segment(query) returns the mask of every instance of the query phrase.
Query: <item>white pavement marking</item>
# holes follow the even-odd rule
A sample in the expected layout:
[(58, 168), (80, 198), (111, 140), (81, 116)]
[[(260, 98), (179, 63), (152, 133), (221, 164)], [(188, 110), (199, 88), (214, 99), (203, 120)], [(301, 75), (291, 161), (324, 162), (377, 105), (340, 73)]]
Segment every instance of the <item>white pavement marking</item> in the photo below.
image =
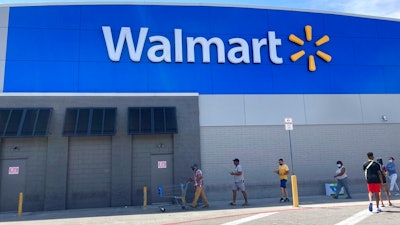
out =
[(363, 210), (344, 220), (340, 222), (335, 224), (336, 225), (352, 225), (356, 224), (361, 221), (373, 214), (373, 213), (367, 210)]
[(236, 225), (248, 222), (265, 217), (272, 215), (278, 212), (271, 212), (269, 213), (262, 213), (258, 214), (248, 217), (237, 220), (222, 224), (220, 225)]

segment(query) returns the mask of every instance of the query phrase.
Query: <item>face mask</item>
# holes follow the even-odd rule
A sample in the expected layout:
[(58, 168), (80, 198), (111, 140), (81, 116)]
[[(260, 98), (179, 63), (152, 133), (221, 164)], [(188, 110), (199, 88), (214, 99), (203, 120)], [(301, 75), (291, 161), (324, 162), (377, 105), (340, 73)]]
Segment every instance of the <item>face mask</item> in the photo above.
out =
[(394, 161), (390, 160), (389, 159), (389, 163), (392, 163)]
[(337, 164), (337, 167), (340, 168), (341, 168), (341, 164)]

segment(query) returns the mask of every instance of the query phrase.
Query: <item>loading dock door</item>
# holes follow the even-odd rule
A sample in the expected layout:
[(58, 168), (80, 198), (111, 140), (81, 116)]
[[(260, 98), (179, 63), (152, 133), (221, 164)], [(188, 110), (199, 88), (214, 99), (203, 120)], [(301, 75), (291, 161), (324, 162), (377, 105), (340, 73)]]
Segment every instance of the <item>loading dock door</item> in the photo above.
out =
[(18, 211), (18, 200), (20, 192), (24, 192), (25, 186), (26, 164), (26, 160), (22, 159), (6, 159), (0, 160), (1, 170), (1, 176), (0, 180), (1, 184), (0, 189), (0, 212), (11, 212)]
[(173, 199), (159, 197), (158, 192), (158, 187), (163, 186), (166, 190), (174, 187), (173, 182), (173, 154), (163, 154), (161, 155), (151, 155), (151, 196), (150, 198), (152, 203), (169, 202)]

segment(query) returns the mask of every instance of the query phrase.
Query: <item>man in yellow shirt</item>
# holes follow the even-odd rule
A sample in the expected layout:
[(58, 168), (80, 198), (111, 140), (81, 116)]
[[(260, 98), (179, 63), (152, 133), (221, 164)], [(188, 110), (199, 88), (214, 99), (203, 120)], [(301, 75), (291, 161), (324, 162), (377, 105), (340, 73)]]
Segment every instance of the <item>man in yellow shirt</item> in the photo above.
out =
[(288, 196), (288, 192), (286, 188), (287, 179), (289, 172), (289, 167), (285, 164), (283, 159), (279, 159), (278, 164), (279, 162), (279, 165), (278, 170), (272, 171), (277, 174), (278, 174), (280, 179), (281, 197), (280, 202), (289, 202)]

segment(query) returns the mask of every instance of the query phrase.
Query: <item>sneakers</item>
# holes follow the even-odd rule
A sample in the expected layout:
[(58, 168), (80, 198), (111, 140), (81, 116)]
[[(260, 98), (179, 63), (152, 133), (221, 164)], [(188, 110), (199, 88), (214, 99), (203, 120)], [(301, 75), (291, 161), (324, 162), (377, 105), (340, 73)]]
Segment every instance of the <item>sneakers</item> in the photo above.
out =
[(209, 206), (209, 204), (205, 205), (203, 205), (202, 208), (208, 208)]
[[(230, 205), (234, 206), (237, 204), (234, 202), (229, 203)], [(248, 204), (248, 202), (246, 202), (241, 205), (243, 206), (247, 206)], [(208, 205), (207, 206), (208, 208)]]
[(369, 203), (369, 207), (368, 208), (370, 212), (373, 212), (377, 213), (382, 212), (380, 208), (378, 206), (374, 212), (373, 209), (373, 203)]
[(281, 198), (280, 201), (281, 203), (285, 202), (289, 202), (289, 199), (287, 198)]
[(338, 197), (336, 196), (332, 196), (333, 199), (338, 199)]

